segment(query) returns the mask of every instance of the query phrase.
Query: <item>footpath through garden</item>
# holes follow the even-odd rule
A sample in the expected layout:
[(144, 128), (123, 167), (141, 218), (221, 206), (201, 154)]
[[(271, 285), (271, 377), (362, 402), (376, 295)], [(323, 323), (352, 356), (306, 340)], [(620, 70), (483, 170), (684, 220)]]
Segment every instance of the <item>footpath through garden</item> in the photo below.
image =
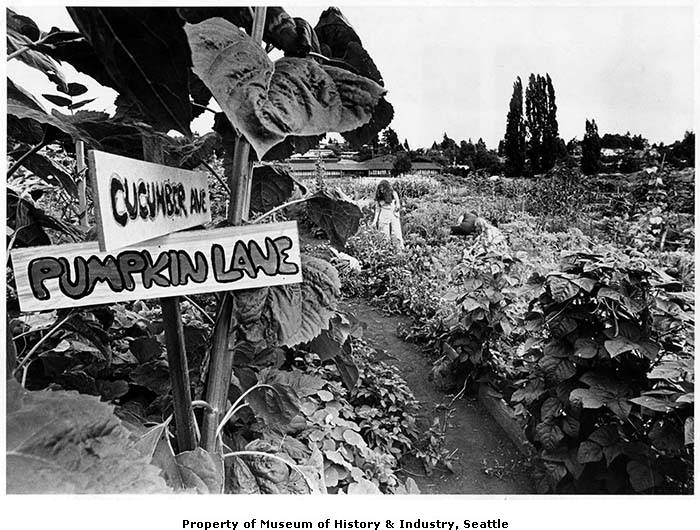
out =
[(397, 368), (422, 406), (422, 413), (430, 423), (438, 413), (441, 419), (445, 417), (445, 410), (436, 413), (436, 405), (450, 405), (445, 430), (445, 449), (454, 455), (451, 460), (452, 472), (443, 468), (436, 469), (427, 477), (420, 468), (407, 470), (423, 494), (523, 494), (534, 493), (534, 488), (529, 478), (525, 461), (506, 435), (475, 399), (461, 398), (450, 404), (452, 398), (438, 391), (428, 379), (431, 363), (418, 346), (405, 342), (398, 337), (396, 330), (398, 325), (409, 319), (399, 316), (386, 316), (357, 298), (343, 301), (340, 309), (349, 311), (366, 324), (364, 336), (368, 343), (382, 353), (381, 360)]

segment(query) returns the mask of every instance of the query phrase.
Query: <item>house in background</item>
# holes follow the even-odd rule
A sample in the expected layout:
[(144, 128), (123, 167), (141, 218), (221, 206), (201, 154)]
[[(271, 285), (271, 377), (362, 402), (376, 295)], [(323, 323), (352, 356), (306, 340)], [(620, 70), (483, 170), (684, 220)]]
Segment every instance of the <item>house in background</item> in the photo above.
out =
[[(360, 162), (346, 157), (337, 157), (332, 151), (328, 154), (326, 149), (318, 149), (313, 151), (317, 156), (313, 157), (311, 152), (291, 157), (284, 162), (289, 168), (293, 177), (301, 179), (306, 178), (313, 178), (316, 174), (316, 169), (319, 158), (322, 161), (326, 177), (362, 177), (385, 178), (391, 177), (395, 157), (391, 155), (384, 155)], [(409, 174), (424, 176), (436, 176), (443, 170), (441, 166), (432, 162), (418, 161), (413, 163)]]

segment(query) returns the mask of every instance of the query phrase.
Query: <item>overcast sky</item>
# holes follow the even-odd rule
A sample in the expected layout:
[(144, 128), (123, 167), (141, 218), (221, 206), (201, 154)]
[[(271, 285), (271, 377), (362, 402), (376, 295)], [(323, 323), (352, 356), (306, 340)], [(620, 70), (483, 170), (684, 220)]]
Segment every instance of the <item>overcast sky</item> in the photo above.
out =
[[(525, 85), (530, 72), (551, 74), (556, 91), (560, 134), (563, 138), (582, 137), (586, 117), (595, 118), (601, 133), (632, 131), (655, 141), (671, 142), (682, 137), (684, 131), (693, 128), (694, 105), (693, 18), (692, 7), (511, 7), (440, 6), (380, 7), (354, 5), (341, 8), (381, 70), (396, 114), (391, 126), (414, 147), (428, 146), (445, 132), (456, 140), (481, 137), (493, 148), (503, 136), (514, 77), (521, 76)], [(43, 31), (54, 25), (66, 29), (74, 27), (65, 9), (58, 7), (35, 7), (20, 3), (13, 9), (34, 19)], [(34, 93), (53, 92), (51, 83), (14, 60), (8, 64), (8, 75)], [(99, 96), (89, 109), (113, 111), (114, 91), (91, 84), (91, 97)], [(298, 6), (289, 2), (283, 5), (292, 16), (302, 16), (314, 25), (325, 6)], [(194, 129), (205, 134), (212, 123), (208, 114), (194, 124)], [(66, 66), (69, 81), (87, 82), (85, 77)]]

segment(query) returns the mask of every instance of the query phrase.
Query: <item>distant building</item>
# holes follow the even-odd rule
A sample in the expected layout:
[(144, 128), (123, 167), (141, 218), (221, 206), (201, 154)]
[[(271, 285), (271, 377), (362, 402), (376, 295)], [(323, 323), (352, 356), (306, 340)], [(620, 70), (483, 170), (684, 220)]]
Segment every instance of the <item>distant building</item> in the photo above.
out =
[[(361, 162), (351, 159), (322, 156), (326, 177), (376, 177), (381, 178), (390, 177), (393, 168), (395, 157), (391, 155), (385, 155)], [(311, 178), (315, 176), (318, 156), (312, 158), (306, 154), (302, 156), (294, 156), (286, 160), (285, 164), (289, 167), (292, 174), (295, 178)], [(413, 162), (410, 174), (425, 176), (433, 176), (441, 173), (442, 167), (432, 162)]]

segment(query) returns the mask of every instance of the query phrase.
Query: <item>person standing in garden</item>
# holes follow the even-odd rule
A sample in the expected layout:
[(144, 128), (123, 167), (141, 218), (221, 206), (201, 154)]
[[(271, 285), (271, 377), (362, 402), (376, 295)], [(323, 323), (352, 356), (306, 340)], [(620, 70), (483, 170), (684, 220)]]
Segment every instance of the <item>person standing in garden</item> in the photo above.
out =
[(404, 244), (400, 220), (400, 200), (398, 195), (387, 180), (382, 180), (378, 185), (375, 196), (375, 211), (372, 226), (389, 236), (392, 240), (396, 240), (399, 248), (403, 248)]

